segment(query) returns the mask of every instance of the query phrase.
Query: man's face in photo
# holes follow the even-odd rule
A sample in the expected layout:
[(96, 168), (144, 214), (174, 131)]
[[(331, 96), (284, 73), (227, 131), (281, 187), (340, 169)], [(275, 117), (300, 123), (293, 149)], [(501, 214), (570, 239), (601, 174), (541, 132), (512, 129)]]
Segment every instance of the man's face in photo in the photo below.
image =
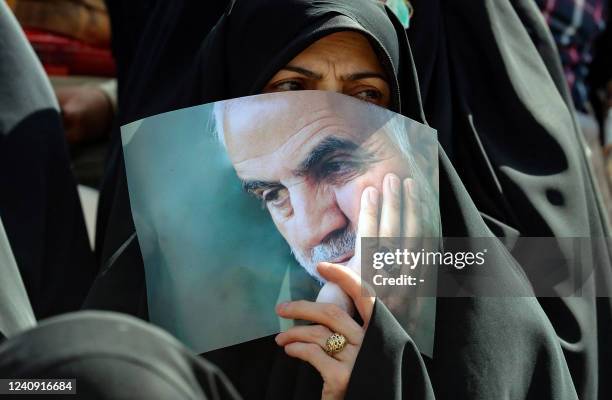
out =
[(276, 226), (289, 245), (298, 262), (313, 276), (323, 281), (315, 269), (319, 262), (347, 263), (354, 254), (361, 195), (366, 186), (374, 186), (381, 192), (383, 179), (386, 174), (395, 173), (401, 180), (409, 176), (409, 163), (382, 126), (377, 129), (366, 127), (364, 110), (372, 112), (371, 106), (341, 107), (341, 113), (332, 102), (345, 101), (336, 94), (325, 101), (307, 102), (277, 97), (244, 99), (232, 104), (227, 103), (223, 114), (224, 138), (229, 156), (246, 190), (261, 200), (269, 212)]

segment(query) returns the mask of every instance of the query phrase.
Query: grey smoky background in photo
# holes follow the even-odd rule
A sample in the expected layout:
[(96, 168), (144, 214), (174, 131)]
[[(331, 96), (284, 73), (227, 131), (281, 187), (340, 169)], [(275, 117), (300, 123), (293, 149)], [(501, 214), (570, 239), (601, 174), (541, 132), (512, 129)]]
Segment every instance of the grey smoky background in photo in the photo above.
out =
[[(275, 305), (281, 302), (300, 299), (315, 300), (321, 285), (296, 262), (288, 244), (279, 232), (261, 201), (245, 192), (215, 127), (214, 104), (207, 104), (157, 115), (122, 126), (123, 148), (132, 212), (145, 265), (149, 317), (151, 322), (167, 330), (196, 352), (201, 353), (275, 334), (292, 326), (294, 322), (280, 319), (275, 313)], [(431, 205), (427, 231), (429, 237), (439, 235), (437, 140), (435, 130), (384, 109), (367, 105), (373, 118), (396, 119), (408, 138), (404, 145), (412, 154), (411, 174), (416, 173), (427, 197), (420, 200)], [(410, 327), (406, 327), (423, 353), (432, 355), (435, 313), (435, 298), (418, 301), (418, 307), (410, 312)], [(323, 91), (252, 96), (255, 101), (275, 96), (287, 102), (320, 101)], [(356, 100), (337, 94), (341, 97), (339, 105), (350, 109)], [(240, 108), (240, 99), (225, 101)], [(407, 307), (403, 304), (397, 309), (405, 313)], [(401, 323), (407, 319), (400, 315), (397, 320)]]
[(123, 127), (124, 152), (130, 192), (130, 200), (139, 241), (145, 263), (149, 313), (150, 320), (173, 334), (196, 351), (203, 352), (279, 332), (280, 324), (273, 311), (281, 296), (281, 287), (289, 265), (293, 262), (286, 244), (259, 203), (245, 195), (224, 150), (209, 131), (212, 105), (204, 105), (151, 117)]

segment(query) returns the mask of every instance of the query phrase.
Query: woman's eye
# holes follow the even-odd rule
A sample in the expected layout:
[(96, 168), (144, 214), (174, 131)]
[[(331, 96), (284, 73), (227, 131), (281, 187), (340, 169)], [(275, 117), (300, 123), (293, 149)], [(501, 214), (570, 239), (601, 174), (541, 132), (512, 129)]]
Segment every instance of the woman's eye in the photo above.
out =
[(373, 89), (370, 89), (366, 90), (360, 91), (354, 94), (353, 96), (366, 101), (375, 102), (380, 100), (383, 96), (381, 92), (377, 90)]
[(290, 81), (285, 81), (280, 83), (273, 86), (275, 91), (295, 91), (304, 90), (304, 87), (302, 83), (298, 81), (292, 80)]

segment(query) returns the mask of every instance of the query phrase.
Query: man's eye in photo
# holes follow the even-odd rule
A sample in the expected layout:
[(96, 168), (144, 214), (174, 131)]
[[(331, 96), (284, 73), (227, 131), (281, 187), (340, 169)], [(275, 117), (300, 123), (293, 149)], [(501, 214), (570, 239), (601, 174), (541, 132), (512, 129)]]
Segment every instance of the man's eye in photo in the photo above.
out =
[(265, 191), (262, 196), (263, 200), (266, 202), (270, 202), (275, 201), (278, 197), (278, 193), (279, 189), (272, 189), (274, 190)]
[(314, 169), (314, 178), (318, 181), (325, 181), (325, 183), (337, 185), (345, 184), (360, 175), (366, 170), (368, 166), (375, 162), (373, 154), (367, 153), (363, 153), (358, 150), (347, 156), (344, 155), (325, 161)]
[(263, 192), (261, 199), (263, 208), (270, 207), (277, 208), (281, 208), (285, 206), (287, 202), (289, 195), (287, 188), (282, 187)]
[(344, 161), (330, 161), (323, 164), (318, 172), (318, 178), (335, 184), (344, 183), (354, 177), (360, 171), (360, 166), (358, 162), (346, 160)]

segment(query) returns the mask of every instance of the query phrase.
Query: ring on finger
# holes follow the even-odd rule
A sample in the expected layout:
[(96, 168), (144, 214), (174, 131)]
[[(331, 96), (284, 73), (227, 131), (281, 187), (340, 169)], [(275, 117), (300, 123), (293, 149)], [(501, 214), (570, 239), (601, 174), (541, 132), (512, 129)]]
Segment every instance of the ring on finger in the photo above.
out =
[(347, 340), (345, 336), (339, 333), (334, 333), (327, 338), (326, 343), (324, 349), (327, 354), (331, 356), (338, 353), (344, 349), (347, 343)]

